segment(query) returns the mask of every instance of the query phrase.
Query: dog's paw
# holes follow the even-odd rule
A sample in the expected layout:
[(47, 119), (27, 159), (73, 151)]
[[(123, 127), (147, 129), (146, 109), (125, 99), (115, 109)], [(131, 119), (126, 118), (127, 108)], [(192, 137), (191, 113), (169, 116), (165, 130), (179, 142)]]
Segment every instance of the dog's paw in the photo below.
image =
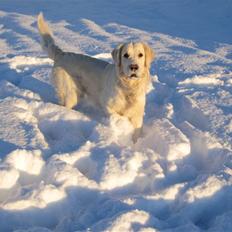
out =
[(142, 133), (142, 129), (141, 128), (137, 128), (137, 130), (136, 128), (132, 136), (132, 140), (134, 144), (135, 144), (141, 135)]

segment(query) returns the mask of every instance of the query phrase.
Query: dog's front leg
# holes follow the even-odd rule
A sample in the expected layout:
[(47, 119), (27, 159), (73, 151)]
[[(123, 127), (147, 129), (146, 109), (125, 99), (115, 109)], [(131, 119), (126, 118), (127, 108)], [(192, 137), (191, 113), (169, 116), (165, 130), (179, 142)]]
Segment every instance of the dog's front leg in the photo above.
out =
[(136, 143), (142, 132), (142, 127), (138, 128), (137, 127), (134, 131), (133, 136), (132, 134), (132, 139), (133, 143)]
[(130, 120), (134, 128), (134, 132), (132, 136), (132, 139), (134, 143), (136, 143), (141, 134), (142, 130), (143, 120), (143, 113), (138, 114), (140, 115), (135, 115), (135, 116), (130, 118)]

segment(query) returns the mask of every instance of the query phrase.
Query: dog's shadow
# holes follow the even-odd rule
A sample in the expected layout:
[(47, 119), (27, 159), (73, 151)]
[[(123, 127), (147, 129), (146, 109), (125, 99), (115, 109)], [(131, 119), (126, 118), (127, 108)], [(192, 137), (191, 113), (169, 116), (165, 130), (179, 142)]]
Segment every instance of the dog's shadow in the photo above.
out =
[(96, 121), (100, 123), (101, 123), (105, 120), (107, 116), (101, 108), (96, 105), (88, 99), (86, 98), (84, 98), (80, 100), (80, 102), (72, 109), (79, 112), (90, 118), (91, 120)]

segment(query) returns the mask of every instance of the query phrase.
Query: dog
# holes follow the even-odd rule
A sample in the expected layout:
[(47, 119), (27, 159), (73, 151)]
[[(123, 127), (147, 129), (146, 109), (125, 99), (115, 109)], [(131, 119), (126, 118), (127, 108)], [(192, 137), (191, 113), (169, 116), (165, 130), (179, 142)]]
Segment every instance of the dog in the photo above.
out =
[(150, 80), (150, 66), (154, 58), (154, 51), (146, 43), (138, 42), (121, 44), (112, 51), (113, 64), (81, 54), (72, 53), (63, 51), (55, 44), (52, 33), (48, 25), (45, 21), (42, 12), (38, 16), (38, 27), (41, 38), (41, 42), (42, 48), (46, 51), (48, 55), (54, 62), (52, 73), (52, 81), (55, 88), (58, 99), (60, 105), (64, 106), (70, 109), (77, 105), (81, 97), (87, 95), (96, 105), (100, 106), (107, 115), (118, 114), (127, 117), (134, 127), (133, 141), (136, 142), (141, 132), (146, 99), (146, 93)]

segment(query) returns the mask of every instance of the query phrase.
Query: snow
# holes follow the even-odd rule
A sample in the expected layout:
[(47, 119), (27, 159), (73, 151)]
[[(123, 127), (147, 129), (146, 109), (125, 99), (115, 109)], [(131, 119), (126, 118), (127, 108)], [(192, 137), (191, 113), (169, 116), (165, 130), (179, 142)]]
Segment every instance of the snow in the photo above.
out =
[(186, 136), (168, 120), (166, 119), (162, 119), (164, 120), (154, 120), (151, 125), (150, 125), (146, 128), (144, 128), (144, 132), (145, 136), (139, 140), (135, 146), (138, 150), (146, 148), (146, 149), (149, 148), (158, 153), (162, 156), (166, 156), (167, 160), (171, 161), (172, 160), (181, 159), (186, 156), (189, 155), (190, 151), (190, 143)]
[(0, 172), (1, 179), (0, 182), (0, 188), (3, 189), (9, 189), (13, 187), (17, 181), (19, 177), (19, 172), (15, 169), (11, 167), (6, 166), (2, 166)]
[(5, 162), (7, 164), (9, 164), (9, 166), (13, 167), (18, 170), (23, 171), (29, 174), (34, 175), (39, 175), (45, 163), (43, 159), (42, 160), (41, 151), (39, 150), (30, 151), (24, 150), (20, 150), (18, 149), (14, 151), (7, 155)]
[(2, 206), (2, 209), (13, 211), (11, 210), (24, 210), (31, 207), (42, 208), (44, 208), (50, 203), (58, 201), (62, 199), (66, 196), (65, 192), (56, 188), (55, 186), (51, 185), (45, 185), (44, 187), (43, 183), (41, 184), (40, 184), (36, 190), (32, 191), (21, 199), (18, 199), (14, 201), (10, 202), (7, 203)]
[(197, 76), (190, 78), (188, 78), (181, 82), (179, 82), (179, 85), (208, 85), (206, 86), (213, 85), (223, 85), (224, 83), (224, 81), (222, 80), (220, 80), (221, 74), (211, 74), (205, 77), (203, 76)]
[(10, 69), (16, 70), (16, 72), (21, 72), (26, 71), (28, 70), (28, 66), (37, 65), (50, 64), (54, 63), (48, 58), (39, 58), (27, 56), (17, 56), (9, 59), (3, 60), (1, 61), (10, 64)]
[[(106, 1), (63, 1), (1, 0), (0, 5), (0, 134), (0, 231), (8, 232), (91, 231), (144, 231), (179, 232), (183, 231), (228, 232), (232, 231), (232, 135), (232, 67), (231, 20), (232, 2), (228, 1), (207, 0), (203, 1), (182, 0)], [(70, 110), (58, 105), (50, 79), (51, 68), (53, 63), (42, 51), (38, 32), (36, 26), (36, 17), (42, 10), (54, 33), (56, 43), (66, 51), (78, 52), (111, 62), (111, 52), (114, 47), (126, 41), (143, 40), (155, 50), (156, 58), (151, 68), (152, 78), (147, 97), (142, 137), (134, 145), (131, 140), (133, 129), (129, 121), (118, 115), (111, 115), (107, 119), (101, 111), (84, 100), (75, 109)]]

